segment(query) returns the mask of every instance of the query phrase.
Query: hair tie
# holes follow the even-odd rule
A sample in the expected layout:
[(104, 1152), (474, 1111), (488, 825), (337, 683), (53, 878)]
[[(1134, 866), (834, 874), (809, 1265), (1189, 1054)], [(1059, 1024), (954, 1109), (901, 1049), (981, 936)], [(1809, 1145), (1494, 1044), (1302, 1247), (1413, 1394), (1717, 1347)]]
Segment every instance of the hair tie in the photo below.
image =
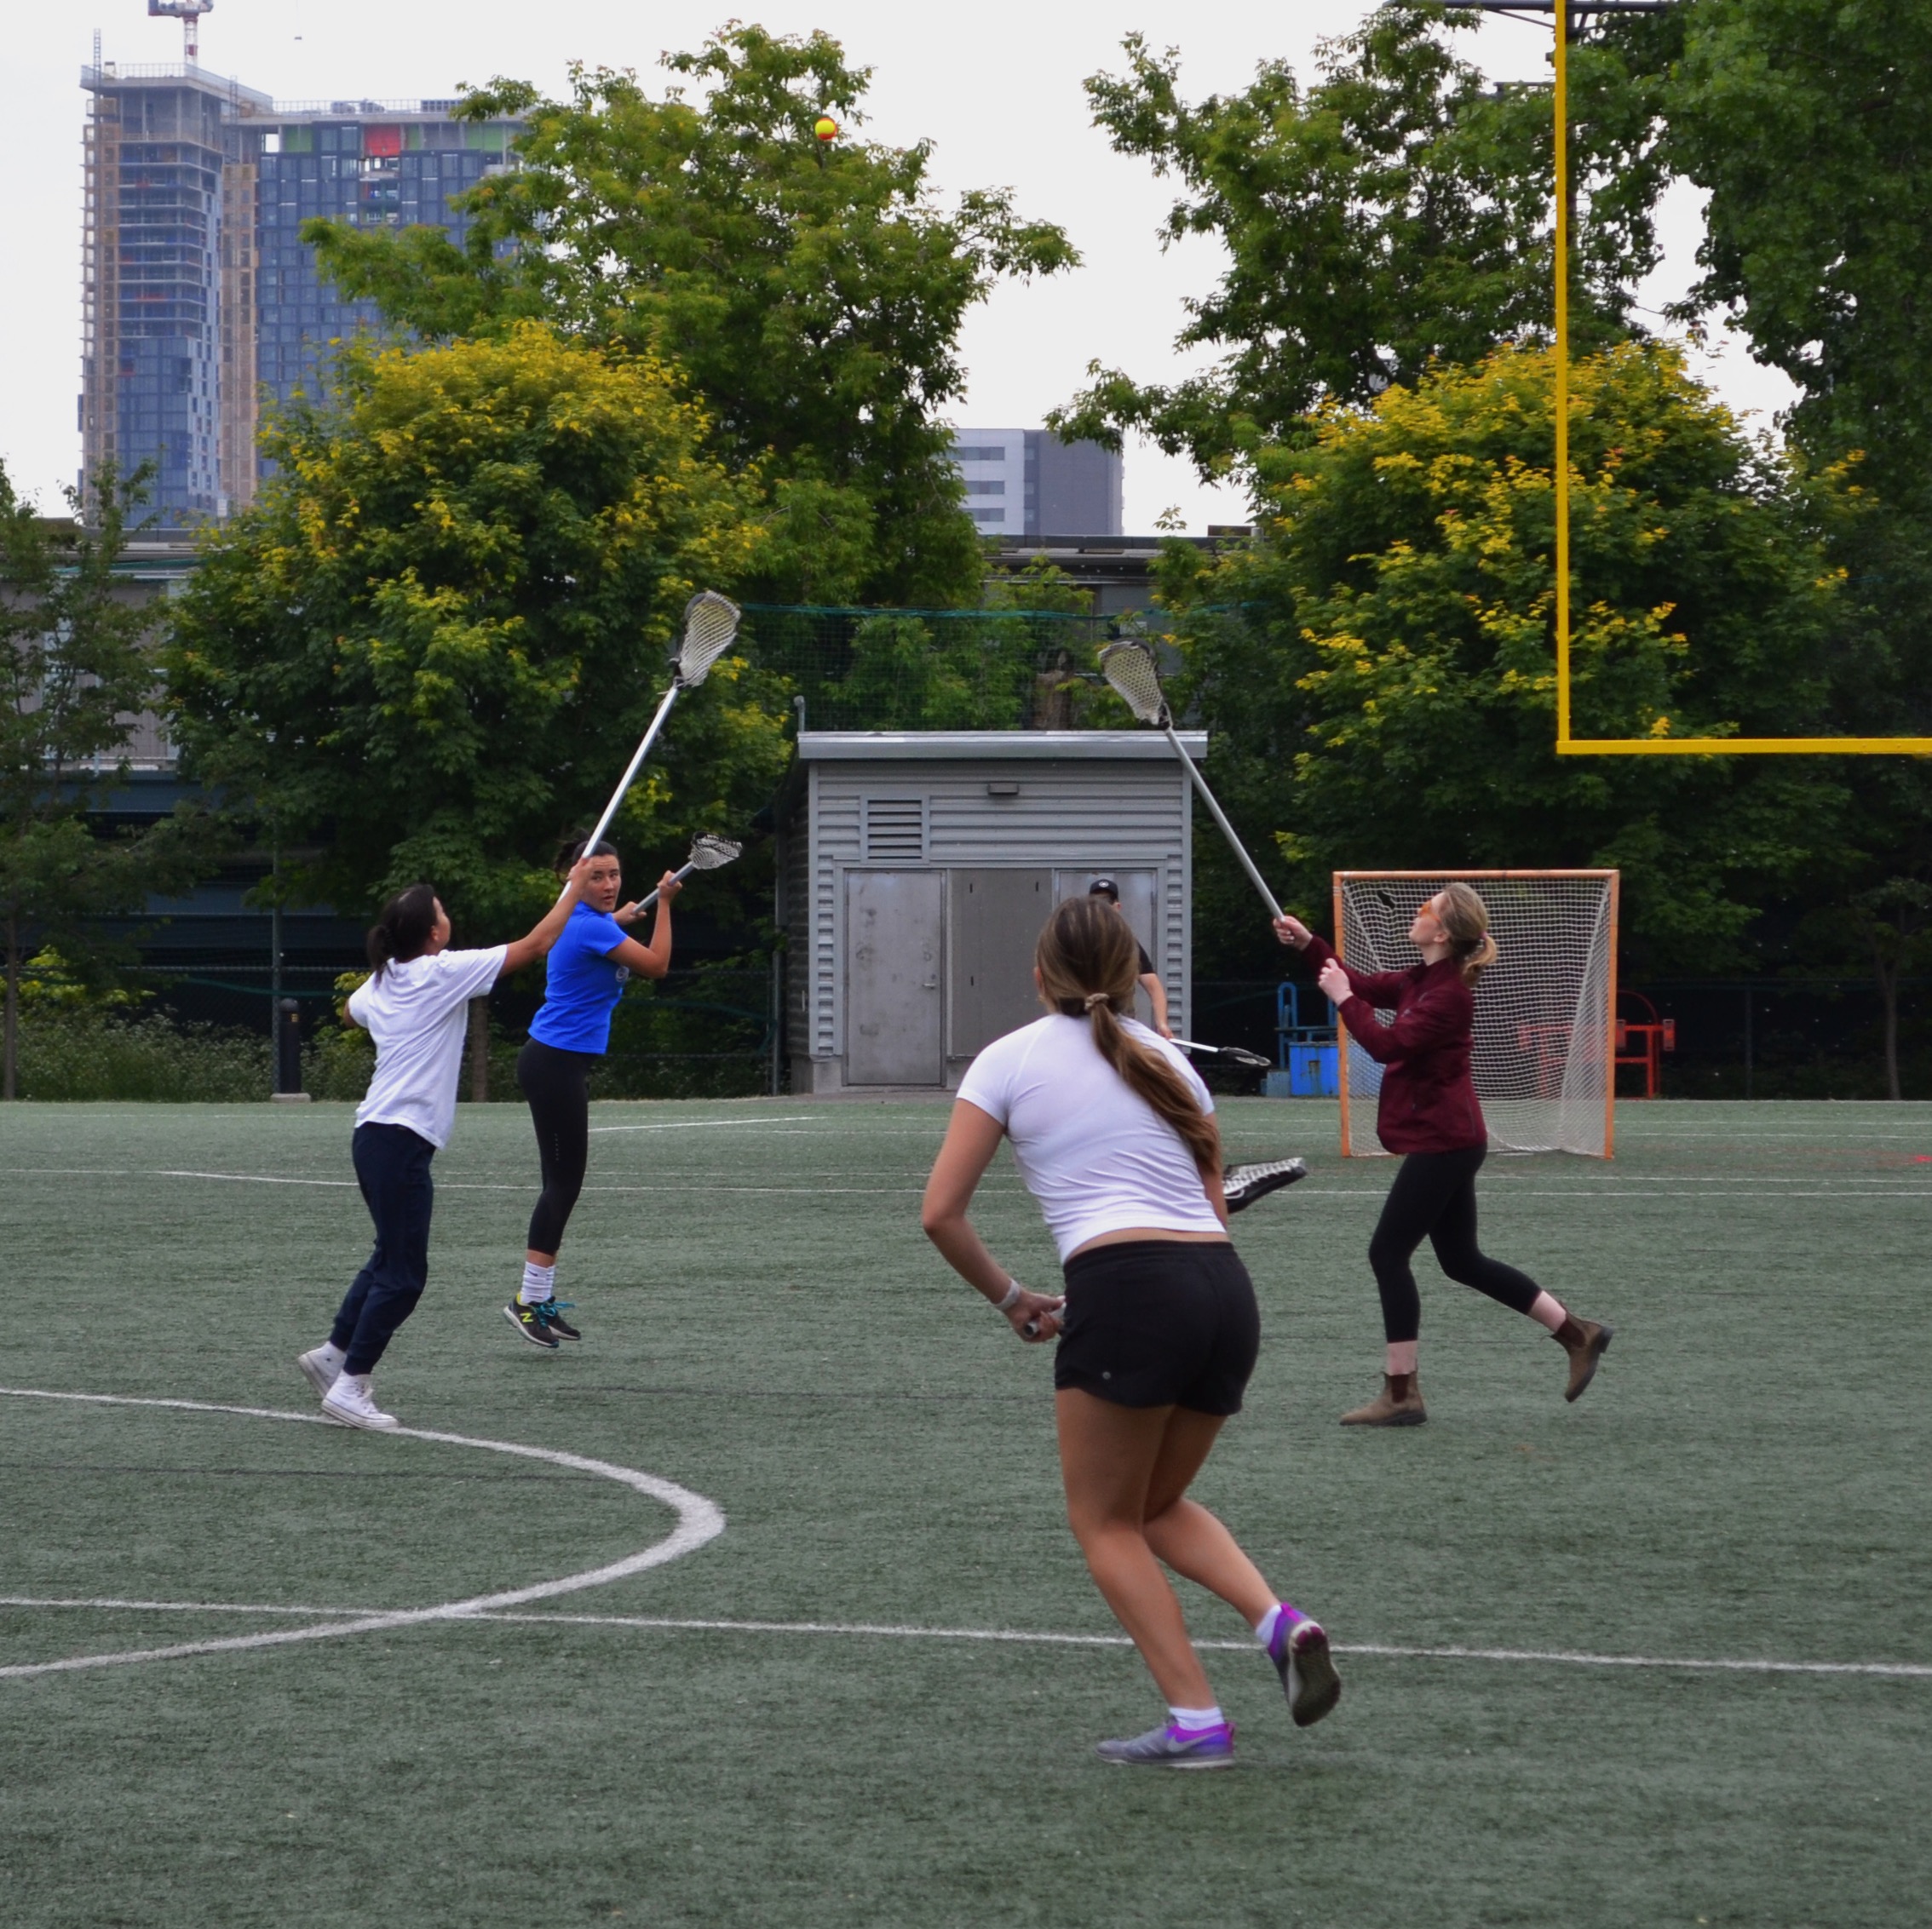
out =
[(1111, 996), (1104, 991), (1095, 991), (1086, 995), (1084, 1002), (1086, 1012), (1090, 1014), (1099, 1005), (1111, 1005)]

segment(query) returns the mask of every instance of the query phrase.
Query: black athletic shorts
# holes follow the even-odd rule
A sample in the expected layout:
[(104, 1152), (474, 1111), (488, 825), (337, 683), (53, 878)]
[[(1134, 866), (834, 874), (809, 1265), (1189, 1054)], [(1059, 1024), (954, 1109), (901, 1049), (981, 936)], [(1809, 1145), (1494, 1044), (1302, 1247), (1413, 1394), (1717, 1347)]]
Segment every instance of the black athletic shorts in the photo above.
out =
[(1055, 1389), (1075, 1388), (1129, 1408), (1178, 1405), (1212, 1415), (1236, 1413), (1258, 1354), (1260, 1324), (1256, 1295), (1245, 1266), (1231, 1243), (1139, 1239), (1094, 1249), (1072, 1257), (1064, 1266), (1067, 1307), (1055, 1362)]

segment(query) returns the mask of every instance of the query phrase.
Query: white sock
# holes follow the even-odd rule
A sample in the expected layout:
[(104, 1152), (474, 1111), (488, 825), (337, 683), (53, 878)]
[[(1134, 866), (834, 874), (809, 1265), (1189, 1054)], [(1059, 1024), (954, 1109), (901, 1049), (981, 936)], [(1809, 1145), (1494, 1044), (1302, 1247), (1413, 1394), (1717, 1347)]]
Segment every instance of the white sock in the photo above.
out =
[(314, 1350), (314, 1355), (325, 1368), (339, 1372), (347, 1358), (346, 1350), (338, 1347), (331, 1341)]
[(1172, 1725), (1184, 1733), (1197, 1733), (1205, 1731), (1222, 1725), (1224, 1719), (1217, 1705), (1204, 1708), (1185, 1708), (1170, 1705), (1169, 1711)]
[(1265, 1651), (1268, 1651), (1284, 1611), (1282, 1604), (1277, 1602), (1255, 1627), (1254, 1631), (1256, 1640)]
[(555, 1268), (554, 1264), (549, 1266), (540, 1266), (526, 1260), (524, 1266), (522, 1282), (519, 1295), (520, 1302), (526, 1306), (538, 1305), (554, 1297)]
[(1568, 1315), (1561, 1303), (1547, 1292), (1540, 1289), (1528, 1312), (1530, 1317), (1554, 1334), (1561, 1329)]

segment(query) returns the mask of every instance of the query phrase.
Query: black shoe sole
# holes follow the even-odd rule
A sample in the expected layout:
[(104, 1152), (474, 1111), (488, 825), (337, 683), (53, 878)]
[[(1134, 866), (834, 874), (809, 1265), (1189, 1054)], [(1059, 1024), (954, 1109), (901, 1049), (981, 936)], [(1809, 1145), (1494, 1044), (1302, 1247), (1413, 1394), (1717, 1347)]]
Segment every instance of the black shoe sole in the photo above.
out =
[[(1342, 1684), (1335, 1670), (1328, 1643), (1325, 1634), (1293, 1655), (1293, 1666), (1308, 1691), (1298, 1702), (1291, 1692), (1289, 1702), (1292, 1720), (1299, 1728), (1314, 1725), (1333, 1711), (1342, 1696)], [(1284, 1691), (1289, 1688), (1287, 1667), (1282, 1669)]]
[(531, 1325), (524, 1322), (512, 1307), (506, 1306), (503, 1309), (504, 1316), (522, 1339), (543, 1350), (555, 1351), (559, 1349), (559, 1341), (555, 1338), (534, 1330)]

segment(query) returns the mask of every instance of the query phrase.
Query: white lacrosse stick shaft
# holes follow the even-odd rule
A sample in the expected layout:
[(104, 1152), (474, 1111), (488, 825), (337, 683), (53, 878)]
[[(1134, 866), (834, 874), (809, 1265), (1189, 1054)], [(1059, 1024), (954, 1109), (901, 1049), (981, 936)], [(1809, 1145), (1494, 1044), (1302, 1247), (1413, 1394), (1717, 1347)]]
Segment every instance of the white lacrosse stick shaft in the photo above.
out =
[(613, 794), (584, 847), (586, 854), (594, 851), (607, 829), (673, 707), (681, 686), (675, 681), (666, 693), (647, 731), (627, 766)]
[[(723, 864), (733, 861), (733, 858), (727, 858), (702, 866), (697, 858), (693, 858), (680, 867), (674, 875), (674, 881), (680, 883), (701, 869), (722, 869)], [(650, 908), (658, 902), (662, 891), (661, 887), (653, 888), (644, 898), (637, 902), (636, 910), (639, 913)]]
[(1263, 877), (1210, 790), (1201, 772), (1182, 743), (1170, 721), (1164, 726), (1167, 737), (1199, 794), (1269, 910), (1272, 918), (1279, 919), (1283, 914)]

